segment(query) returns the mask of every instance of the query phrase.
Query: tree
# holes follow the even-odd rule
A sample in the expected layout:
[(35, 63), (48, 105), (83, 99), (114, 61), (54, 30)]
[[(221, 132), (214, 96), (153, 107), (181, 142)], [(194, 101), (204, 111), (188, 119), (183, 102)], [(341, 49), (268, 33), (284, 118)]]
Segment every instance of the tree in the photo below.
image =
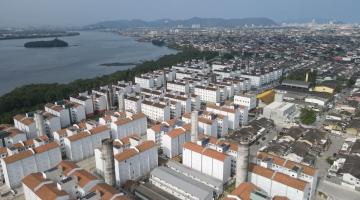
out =
[(309, 73), (309, 77), (308, 81), (312, 83), (316, 83), (317, 71), (315, 70), (311, 72), (307, 71), (309, 70), (300, 69), (302, 70), (298, 70), (294, 71), (287, 76), (286, 79), (294, 80), (305, 81), (306, 75), (308, 73)]
[(316, 120), (316, 112), (314, 110), (306, 108), (302, 108), (304, 109), (301, 109), (300, 118), (301, 123), (308, 125), (313, 124)]

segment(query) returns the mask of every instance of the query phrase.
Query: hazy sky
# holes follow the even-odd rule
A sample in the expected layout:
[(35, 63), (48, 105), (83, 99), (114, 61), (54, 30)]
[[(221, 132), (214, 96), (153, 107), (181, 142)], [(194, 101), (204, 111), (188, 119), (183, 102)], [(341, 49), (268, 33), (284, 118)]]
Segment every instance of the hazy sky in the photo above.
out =
[(140, 19), (149, 20), (165, 18), (180, 19), (190, 18), (195, 16), (200, 17), (238, 18), (249, 17), (268, 17), (278, 21), (297, 19), (302, 19), (321, 18), (334, 19), (349, 22), (360, 22), (360, 0), (0, 0), (0, 26), (28, 26), (51, 25), (60, 26), (75, 25), (85, 25), (105, 20), (128, 19)]

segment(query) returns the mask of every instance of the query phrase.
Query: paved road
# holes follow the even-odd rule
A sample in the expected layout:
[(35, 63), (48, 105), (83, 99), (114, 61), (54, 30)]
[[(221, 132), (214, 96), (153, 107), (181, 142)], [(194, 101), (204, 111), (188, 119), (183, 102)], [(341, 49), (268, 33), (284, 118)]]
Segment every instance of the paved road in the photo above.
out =
[(327, 158), (333, 156), (333, 154), (338, 152), (341, 149), (342, 145), (345, 141), (343, 137), (331, 134), (329, 134), (330, 136), (331, 143), (328, 150), (324, 152), (323, 152), (321, 156), (317, 158), (316, 165), (317, 168), (319, 169), (320, 177), (325, 177), (327, 174), (328, 169), (330, 168), (330, 164), (326, 161)]
[[(360, 198), (360, 192), (357, 192), (332, 183), (330, 183), (326, 181), (321, 181), (318, 187), (318, 192), (321, 192), (327, 194), (328, 198), (328, 200), (359, 200)], [(323, 199), (318, 196), (317, 199), (319, 200)]]
[[(260, 148), (266, 145), (273, 139), (274, 139), (275, 136), (277, 136), (277, 131), (275, 130), (269, 130), (271, 131), (267, 134), (266, 134), (259, 138), (258, 142), (260, 143), (257, 146), (256, 142), (250, 146), (250, 157), (253, 158), (255, 157)], [(264, 140), (260, 139), (263, 137), (267, 138)]]

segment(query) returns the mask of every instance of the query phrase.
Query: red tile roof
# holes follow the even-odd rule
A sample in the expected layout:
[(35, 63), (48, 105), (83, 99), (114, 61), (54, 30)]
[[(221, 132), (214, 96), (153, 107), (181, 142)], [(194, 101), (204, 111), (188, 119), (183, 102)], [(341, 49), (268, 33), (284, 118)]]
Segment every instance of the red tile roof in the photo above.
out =
[(48, 151), (52, 149), (58, 148), (60, 146), (55, 142), (51, 142), (40, 146), (33, 149), (35, 153), (40, 154), (38, 153), (42, 153)]
[(138, 153), (135, 149), (131, 148), (126, 150), (125, 150), (122, 152), (116, 155), (115, 154), (115, 159), (120, 162), (121, 162), (128, 159), (132, 157)]
[(201, 146), (191, 142), (186, 142), (185, 144), (184, 142), (183, 148), (196, 152), (202, 154), (204, 148)]
[(282, 166), (289, 169), (293, 169), (294, 166), (296, 166), (300, 167), (303, 171), (303, 173), (308, 175), (311, 176), (315, 176), (317, 169), (309, 166), (304, 165), (300, 163), (297, 163), (293, 161), (289, 160), (287, 160), (276, 155), (271, 154), (264, 152), (259, 152), (257, 156), (258, 159), (263, 160), (267, 159), (268, 158), (272, 158), (273, 163), (277, 165)]
[(98, 183), (100, 184), (96, 184), (90, 191), (90, 192), (94, 192), (95, 191), (99, 192), (101, 196), (101, 200), (113, 200), (113, 197), (118, 194), (119, 196), (114, 199), (119, 200), (128, 200), (128, 198), (126, 196), (122, 195), (119, 195), (120, 194), (120, 192), (118, 191), (113, 187), (105, 183)]
[(6, 157), (3, 159), (6, 164), (10, 164), (16, 162), (20, 160), (22, 160), (33, 155), (33, 151), (31, 150), (27, 150), (13, 155), (11, 156)]
[(38, 173), (34, 173), (27, 175), (29, 176), (25, 176), (22, 180), (22, 183), (28, 187), (29, 189), (33, 190), (39, 185), (43, 182), (45, 181), (45, 180), (42, 173), (40, 172), (36, 172)]
[(69, 173), (74, 169), (79, 168), (79, 166), (75, 164), (75, 163), (71, 161), (66, 161), (64, 160), (60, 162), (57, 167), (63, 171), (64, 175), (69, 176)]
[[(242, 183), (236, 188), (232, 191), (230, 195), (235, 196), (241, 199), (242, 200), (250, 200), (250, 196), (253, 191), (258, 190), (258, 187), (256, 186), (252, 183), (248, 182), (243, 182), (245, 183)], [(228, 197), (223, 200), (231, 200), (235, 198), (233, 198)]]
[(77, 177), (78, 183), (81, 188), (83, 188), (89, 183), (92, 181), (97, 180), (97, 176), (96, 178), (94, 175), (87, 171), (83, 169), (79, 169), (81, 170), (76, 170), (75, 172), (70, 175), (72, 175)]
[(177, 128), (175, 129), (174, 129), (167, 134), (169, 137), (174, 138), (179, 136), (185, 133), (185, 131), (181, 128)]
[(101, 133), (106, 131), (110, 130), (108, 126), (106, 125), (103, 125), (99, 126), (90, 130), (90, 133), (93, 134)]
[(212, 149), (205, 149), (202, 154), (204, 155), (212, 158), (223, 162), (224, 161), (225, 161), (228, 156), (223, 153), (217, 151)]
[(136, 146), (136, 149), (140, 150), (139, 151), (139, 152), (143, 152), (154, 147), (155, 147), (155, 142), (153, 141), (147, 140), (149, 141), (146, 141), (141, 144)]
[(41, 199), (51, 200), (55, 200), (59, 198), (60, 197), (68, 196), (68, 193), (63, 190), (60, 190), (58, 189), (56, 184), (55, 183), (51, 183), (49, 184), (45, 184), (36, 190), (36, 195)]

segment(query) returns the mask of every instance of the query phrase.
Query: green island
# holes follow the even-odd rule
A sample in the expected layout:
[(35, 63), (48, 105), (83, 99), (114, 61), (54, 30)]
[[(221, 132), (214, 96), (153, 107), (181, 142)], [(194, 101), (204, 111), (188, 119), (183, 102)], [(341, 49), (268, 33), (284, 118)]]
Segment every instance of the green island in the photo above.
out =
[(155, 39), (151, 41), (153, 45), (157, 46), (161, 46), (159, 47), (164, 46), (166, 45), (166, 44), (164, 40), (157, 40)]
[(208, 60), (217, 56), (219, 54), (212, 52), (203, 52), (193, 49), (182, 49), (178, 54), (165, 55), (154, 61), (146, 61), (137, 65), (131, 69), (120, 71), (107, 75), (105, 75), (89, 79), (79, 79), (67, 84), (52, 83), (46, 84), (32, 84), (19, 87), (8, 93), (0, 97), (0, 123), (13, 123), (13, 117), (17, 114), (29, 112), (38, 109), (43, 108), (44, 104), (69, 97), (69, 96), (104, 85), (115, 83), (120, 80), (128, 81), (133, 80), (135, 76), (145, 73), (171, 66), (178, 63), (193, 59), (202, 59), (204, 58)]
[(55, 38), (54, 40), (46, 41), (40, 41), (28, 42), (24, 44), (24, 47), (27, 48), (45, 48), (62, 47), (67, 47), (69, 46), (68, 43), (59, 39)]

